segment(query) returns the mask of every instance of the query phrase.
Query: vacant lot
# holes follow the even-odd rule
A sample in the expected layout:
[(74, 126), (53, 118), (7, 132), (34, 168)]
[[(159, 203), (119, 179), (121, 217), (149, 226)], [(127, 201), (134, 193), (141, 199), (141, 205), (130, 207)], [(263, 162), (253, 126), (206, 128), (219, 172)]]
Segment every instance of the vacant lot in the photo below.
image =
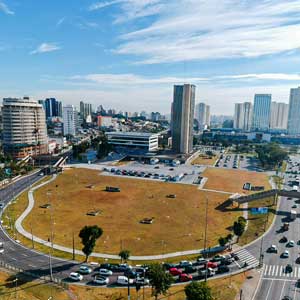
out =
[(214, 165), (218, 158), (218, 156), (210, 156), (202, 154), (201, 153), (198, 157), (193, 160), (191, 164), (194, 165)]
[[(78, 237), (78, 233), (83, 226), (96, 224), (103, 228), (104, 233), (97, 243), (95, 251), (118, 254), (121, 247), (128, 249), (135, 255), (146, 255), (164, 253), (175, 251), (202, 248), (204, 241), (205, 205), (207, 196), (209, 205), (208, 234), (208, 241), (210, 246), (216, 245), (219, 237), (228, 234), (227, 227), (231, 226), (233, 222), (239, 214), (238, 212), (220, 212), (214, 208), (227, 199), (226, 195), (199, 191), (196, 186), (158, 182), (118, 177), (101, 176), (98, 171), (83, 169), (72, 169), (59, 176), (57, 180), (35, 192), (36, 205), (31, 213), (24, 222), (24, 227), (30, 232), (32, 226), (33, 234), (47, 240), (50, 234), (50, 209), (39, 208), (43, 204), (52, 203), (54, 222), (54, 243), (72, 247), (72, 236), (74, 232), (76, 248), (81, 250), (82, 246)], [(104, 190), (106, 186), (116, 186), (121, 188), (121, 193), (109, 193)], [(154, 223), (150, 225), (139, 224), (141, 219), (154, 217)], [(100, 214), (94, 218), (85, 214), (92, 210), (101, 210)], [(176, 199), (166, 198), (168, 194), (176, 194)]]
[(202, 176), (209, 178), (207, 182), (203, 188), (230, 192), (235, 193), (250, 193), (243, 190), (243, 184), (246, 182), (250, 182), (252, 185), (263, 186), (267, 189), (269, 189), (270, 185), (268, 181), (269, 180), (267, 174), (258, 172), (251, 172), (239, 170), (228, 169), (207, 168), (203, 174), (202, 172)]

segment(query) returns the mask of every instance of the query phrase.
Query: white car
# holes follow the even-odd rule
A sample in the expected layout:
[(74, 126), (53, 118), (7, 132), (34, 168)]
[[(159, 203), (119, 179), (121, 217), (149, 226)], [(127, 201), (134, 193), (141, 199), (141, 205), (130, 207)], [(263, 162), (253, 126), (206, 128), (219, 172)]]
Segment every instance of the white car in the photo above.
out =
[(3, 253), (4, 253), (4, 243), (0, 242), (0, 254)]
[(114, 273), (110, 270), (104, 269), (100, 269), (99, 271), (99, 275), (106, 276), (110, 276)]
[[(122, 285), (128, 285), (128, 277), (124, 276), (118, 276), (117, 279), (117, 284)], [(129, 279), (129, 284), (133, 284), (133, 279)]]
[(71, 274), (70, 272), (69, 278), (74, 281), (81, 281), (83, 278), (84, 277), (80, 274), (76, 272), (72, 272)]
[(93, 283), (101, 285), (107, 285), (109, 282), (109, 278), (107, 277), (102, 276), (98, 275), (96, 275), (93, 280)]
[(150, 280), (146, 278), (142, 277), (137, 277), (135, 282), (137, 283), (135, 284), (139, 284), (143, 286), (145, 285), (149, 285), (150, 284)]
[(289, 252), (290, 251), (286, 250), (282, 253), (282, 257), (284, 258), (288, 258), (289, 256)]

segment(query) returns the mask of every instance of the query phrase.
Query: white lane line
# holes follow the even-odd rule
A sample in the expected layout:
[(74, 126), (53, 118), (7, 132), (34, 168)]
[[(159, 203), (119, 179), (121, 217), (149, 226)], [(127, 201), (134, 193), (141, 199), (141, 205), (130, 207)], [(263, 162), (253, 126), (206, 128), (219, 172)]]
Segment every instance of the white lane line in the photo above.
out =
[(270, 285), (266, 296), (266, 300), (267, 300), (271, 290), (272, 284), (273, 286), (273, 280), (272, 280)]
[(277, 281), (292, 282), (297, 282), (297, 280), (293, 279), (289, 279), (277, 278), (273, 278), (263, 277), (262, 280), (270, 280), (270, 281), (272, 280)]
[(270, 276), (272, 272), (273, 266), (272, 264), (269, 269), (268, 275)]
[(280, 298), (278, 299), (282, 299), (283, 294), (285, 285), (287, 281), (285, 280), (281, 291)]
[(284, 276), (282, 275), (284, 272), (283, 266), (282, 265), (280, 268), (280, 276)]
[(267, 272), (269, 265), (266, 265), (264, 272), (264, 275), (267, 275)]
[(275, 271), (277, 266), (275, 266), (273, 267), (272, 276), (276, 275), (275, 274)]
[(298, 277), (300, 277), (300, 266), (298, 269)]
[(277, 277), (279, 269), (279, 266), (277, 264), (276, 269), (275, 276)]

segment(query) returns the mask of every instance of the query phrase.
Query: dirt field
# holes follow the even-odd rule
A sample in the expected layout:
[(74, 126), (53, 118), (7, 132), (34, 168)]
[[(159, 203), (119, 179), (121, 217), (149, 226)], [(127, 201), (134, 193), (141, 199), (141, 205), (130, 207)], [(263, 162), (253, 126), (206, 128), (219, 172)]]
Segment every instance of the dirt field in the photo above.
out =
[(240, 170), (227, 169), (207, 168), (203, 174), (201, 175), (208, 178), (208, 180), (203, 188), (230, 192), (235, 193), (250, 193), (242, 189), (245, 182), (250, 182), (252, 185), (265, 186), (265, 189), (269, 189), (270, 185), (268, 181), (268, 175), (264, 173), (260, 173), (244, 171)]
[[(30, 232), (32, 226), (33, 234), (47, 240), (50, 234), (50, 209), (39, 208), (43, 204), (52, 203), (54, 219), (54, 243), (72, 247), (72, 236), (74, 231), (76, 248), (81, 250), (82, 246), (78, 237), (78, 233), (83, 226), (96, 224), (103, 228), (104, 233), (97, 243), (95, 251), (117, 254), (121, 248), (130, 250), (133, 255), (147, 255), (202, 248), (203, 244), (205, 215), (205, 200), (207, 196), (209, 202), (208, 241), (210, 246), (216, 245), (219, 237), (229, 233), (227, 229), (239, 215), (238, 211), (222, 213), (214, 208), (226, 199), (227, 195), (199, 191), (196, 186), (188, 185), (157, 182), (99, 175), (99, 172), (85, 169), (75, 169), (66, 171), (57, 180), (35, 192), (36, 205), (31, 213), (24, 222), (24, 227)], [(107, 185), (121, 187), (121, 193), (111, 193), (103, 191)], [(150, 225), (139, 224), (141, 219), (154, 217), (154, 223)], [(101, 210), (101, 214), (95, 217), (85, 215), (89, 210)], [(167, 198), (167, 194), (176, 194), (176, 199)]]
[(214, 165), (218, 158), (219, 157), (215, 156), (210, 157), (206, 155), (202, 155), (204, 154), (200, 155), (196, 158), (193, 160), (191, 164), (194, 165), (212, 165), (210, 166)]

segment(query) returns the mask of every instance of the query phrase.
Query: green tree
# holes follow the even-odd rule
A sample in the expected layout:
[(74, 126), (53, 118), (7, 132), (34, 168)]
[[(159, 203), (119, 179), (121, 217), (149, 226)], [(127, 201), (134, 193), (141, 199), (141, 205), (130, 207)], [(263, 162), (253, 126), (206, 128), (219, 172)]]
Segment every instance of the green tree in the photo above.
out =
[(243, 217), (239, 217), (237, 222), (236, 220), (233, 225), (233, 230), (234, 234), (238, 237), (237, 242), (239, 242), (239, 238), (241, 237), (245, 230), (246, 224), (246, 219)]
[(130, 255), (130, 251), (128, 250), (121, 250), (118, 255), (119, 255), (119, 258), (120, 256), (122, 263), (124, 259), (125, 262), (129, 259)]
[(152, 287), (152, 296), (154, 296), (156, 300), (160, 294), (162, 294), (166, 295), (167, 292), (171, 285), (173, 281), (173, 278), (169, 273), (165, 272), (165, 271), (162, 265), (158, 263), (150, 264), (148, 276)]
[(222, 237), (220, 237), (218, 241), (219, 241), (219, 245), (222, 247), (224, 247), (228, 241), (226, 238)]
[(88, 258), (93, 251), (94, 247), (95, 247), (96, 241), (103, 233), (103, 230), (99, 227), (96, 225), (92, 225), (94, 226), (86, 226), (82, 228), (79, 234), (79, 236), (81, 239), (83, 246), (84, 246), (82, 250), (83, 252), (86, 256), (86, 260), (87, 262)]
[(211, 293), (211, 289), (207, 284), (206, 282), (198, 282), (194, 281), (185, 287), (186, 300), (213, 300), (212, 294)]

